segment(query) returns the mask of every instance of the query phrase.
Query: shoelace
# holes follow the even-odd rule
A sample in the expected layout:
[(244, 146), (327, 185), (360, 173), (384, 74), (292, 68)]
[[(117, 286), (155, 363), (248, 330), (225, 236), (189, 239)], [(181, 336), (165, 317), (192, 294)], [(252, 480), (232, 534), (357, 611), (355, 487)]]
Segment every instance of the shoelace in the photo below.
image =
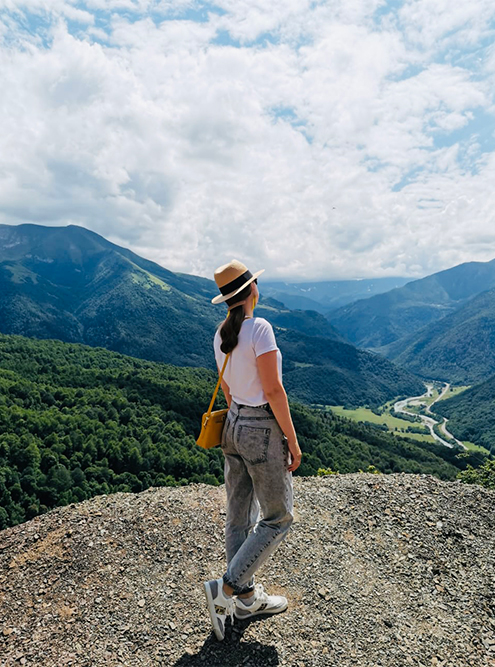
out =
[(235, 623), (234, 622), (234, 617), (235, 601), (231, 598), (230, 598), (227, 603), (226, 610), (226, 616), (230, 616), (231, 624)]
[(268, 602), (268, 596), (264, 591), (263, 585), (261, 584), (256, 584), (255, 587), (255, 599), (256, 601), (260, 600), (264, 602)]

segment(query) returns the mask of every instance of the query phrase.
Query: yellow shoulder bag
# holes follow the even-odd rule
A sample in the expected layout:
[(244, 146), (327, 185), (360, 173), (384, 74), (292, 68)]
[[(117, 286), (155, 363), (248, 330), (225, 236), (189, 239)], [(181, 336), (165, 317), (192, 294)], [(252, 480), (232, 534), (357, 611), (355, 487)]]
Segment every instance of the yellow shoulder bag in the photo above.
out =
[(215, 389), (207, 412), (203, 414), (200, 434), (197, 440), (197, 445), (206, 449), (212, 448), (220, 444), (221, 440), (222, 432), (228, 409), (217, 410), (212, 412), (213, 407), (221, 382), (230, 354), (229, 352), (226, 357)]

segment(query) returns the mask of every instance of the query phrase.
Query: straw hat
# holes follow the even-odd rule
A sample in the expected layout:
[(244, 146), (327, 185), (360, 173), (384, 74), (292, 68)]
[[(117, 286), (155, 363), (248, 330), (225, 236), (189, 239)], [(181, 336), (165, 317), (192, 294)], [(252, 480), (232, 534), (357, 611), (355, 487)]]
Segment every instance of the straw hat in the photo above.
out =
[(248, 285), (252, 283), (258, 276), (264, 272), (264, 268), (253, 275), (242, 262), (234, 259), (232, 261), (216, 269), (214, 273), (214, 278), (221, 294), (212, 299), (212, 303), (216, 304), (224, 302), (232, 298), (244, 289)]

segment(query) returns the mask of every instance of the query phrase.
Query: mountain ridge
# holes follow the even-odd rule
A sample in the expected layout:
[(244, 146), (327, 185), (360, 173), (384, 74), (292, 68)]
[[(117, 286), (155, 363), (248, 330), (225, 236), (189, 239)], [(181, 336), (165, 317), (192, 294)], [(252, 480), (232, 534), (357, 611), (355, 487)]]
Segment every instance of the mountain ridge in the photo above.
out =
[[(100, 346), (131, 356), (183, 366), (215, 368), (212, 341), (215, 329), (224, 316), (226, 310), (211, 304), (211, 297), (218, 292), (215, 283), (199, 277), (178, 275), (132, 253), (81, 227), (44, 227), (36, 225), (0, 226), (0, 332)], [(366, 386), (365, 401), (371, 404), (383, 403), (399, 394), (420, 391), (420, 381), (407, 371), (378, 363), (371, 356), (350, 383), (348, 371), (333, 364), (334, 389), (342, 386), (341, 402), (352, 403), (352, 387)], [(274, 326), (297, 331), (306, 336), (316, 336), (322, 349), (342, 344), (342, 338), (322, 315), (313, 311), (291, 311), (275, 300), (262, 299), (255, 312), (270, 321)], [(285, 367), (296, 373), (305, 351), (281, 344)], [(305, 370), (304, 401), (318, 397), (318, 378), (311, 379), (313, 370)], [(374, 383), (379, 366), (387, 369), (387, 382), (375, 391)], [(308, 395), (308, 382), (314, 389), (314, 396)], [(293, 381), (292, 390), (297, 397), (297, 382)], [(359, 383), (359, 373), (367, 372)]]
[(491, 289), (476, 296), (451, 314), (411, 335), (393, 343), (382, 351), (389, 357), (400, 365), (423, 377), (439, 379), (459, 384), (472, 384), (484, 381), (495, 373), (495, 289)]
[(353, 303), (328, 315), (330, 321), (345, 338), (354, 344), (367, 349), (380, 349), (452, 313), (472, 298), (491, 288), (495, 288), (495, 259), (488, 262), (468, 262), (411, 282), (400, 288)]
[(339, 308), (363, 298), (368, 298), (376, 294), (387, 292), (396, 287), (400, 287), (412, 280), (409, 278), (394, 277), (388, 278), (345, 280), (332, 281), (332, 280), (295, 282), (264, 280), (264, 287), (267, 294), (286, 304), (290, 308), (300, 308), (308, 310), (312, 309), (326, 315)]

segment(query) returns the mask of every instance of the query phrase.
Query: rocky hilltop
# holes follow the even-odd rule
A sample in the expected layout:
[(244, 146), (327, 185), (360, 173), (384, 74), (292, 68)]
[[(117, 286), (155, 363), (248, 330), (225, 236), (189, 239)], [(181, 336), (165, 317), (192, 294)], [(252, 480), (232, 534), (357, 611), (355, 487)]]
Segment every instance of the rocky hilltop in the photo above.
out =
[(116, 667), (153, 666), (268, 667), (273, 665), (343, 667), (433, 667), (491, 667), (495, 665), (495, 493), (477, 486), (442, 482), (432, 476), (351, 474), (321, 478), (295, 478), (297, 515), (292, 532), (275, 557), (259, 572), (259, 579), (271, 592), (283, 592), (289, 597), (289, 611), (277, 617), (245, 623), (237, 621), (221, 644), (212, 636), (206, 615), (201, 582), (223, 572), (224, 488), (199, 485), (176, 488), (154, 488), (138, 494), (103, 496), (55, 510), (0, 533), (0, 664), (5, 665)]

